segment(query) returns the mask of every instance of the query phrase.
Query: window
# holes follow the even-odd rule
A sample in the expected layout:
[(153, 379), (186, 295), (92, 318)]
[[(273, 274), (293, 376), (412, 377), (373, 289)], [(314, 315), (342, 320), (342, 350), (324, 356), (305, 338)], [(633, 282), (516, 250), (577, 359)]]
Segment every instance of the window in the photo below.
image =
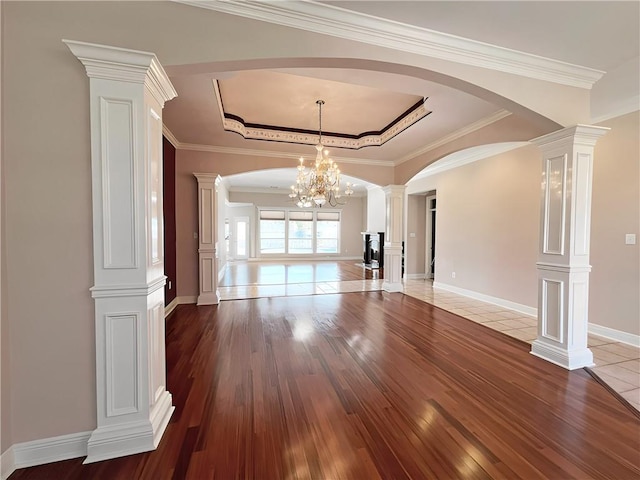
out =
[(259, 212), (260, 254), (293, 254), (297, 255), (322, 254), (339, 254), (340, 212), (299, 210), (276, 210), (266, 209)]
[(313, 211), (290, 211), (289, 216), (288, 243), (288, 253), (293, 254), (310, 254), (314, 252), (313, 245), (314, 230), (313, 219)]
[(286, 226), (285, 219), (285, 211), (263, 210), (260, 213), (260, 252), (268, 254), (279, 253), (285, 253)]
[(317, 240), (317, 253), (338, 253), (338, 247), (340, 220), (340, 212), (317, 212), (316, 234)]

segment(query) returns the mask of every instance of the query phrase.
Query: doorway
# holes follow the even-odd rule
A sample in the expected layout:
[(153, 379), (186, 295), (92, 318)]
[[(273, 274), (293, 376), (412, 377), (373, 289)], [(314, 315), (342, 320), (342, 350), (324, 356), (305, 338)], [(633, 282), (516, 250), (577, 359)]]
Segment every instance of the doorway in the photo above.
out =
[(238, 260), (248, 259), (249, 255), (249, 241), (250, 237), (249, 230), (250, 221), (249, 217), (233, 217), (233, 226), (231, 236), (231, 254), (233, 259)]
[(426, 237), (425, 270), (427, 279), (434, 279), (436, 266), (435, 260), (436, 258), (436, 200), (435, 191), (431, 194), (427, 194), (426, 199)]

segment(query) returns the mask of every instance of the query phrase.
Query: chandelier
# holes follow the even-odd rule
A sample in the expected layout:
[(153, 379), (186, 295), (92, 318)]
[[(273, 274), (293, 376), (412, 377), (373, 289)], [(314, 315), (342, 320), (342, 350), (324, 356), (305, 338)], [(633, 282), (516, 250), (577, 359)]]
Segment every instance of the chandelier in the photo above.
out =
[[(328, 153), (322, 144), (322, 106), (325, 102), (321, 100), (316, 100), (319, 110), (319, 138), (318, 143), (315, 147), (317, 151), (315, 165), (309, 169), (305, 167), (303, 158), (301, 156), (295, 185), (291, 186), (290, 198), (299, 207), (321, 207), (327, 204), (333, 207), (344, 204), (339, 201), (343, 195), (340, 191), (340, 171), (336, 163), (328, 157)], [(353, 194), (352, 185), (348, 181), (344, 194), (347, 198)]]

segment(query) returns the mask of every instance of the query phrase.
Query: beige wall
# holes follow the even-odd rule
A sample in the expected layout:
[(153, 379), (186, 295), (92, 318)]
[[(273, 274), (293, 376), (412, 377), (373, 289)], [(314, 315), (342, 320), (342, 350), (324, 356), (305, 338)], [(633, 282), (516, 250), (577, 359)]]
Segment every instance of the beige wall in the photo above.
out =
[(426, 200), (425, 195), (407, 195), (407, 220), (405, 244), (405, 273), (410, 279), (412, 275), (425, 274), (426, 230)]
[[(435, 189), (437, 200), (436, 229), (436, 268), (435, 281), (532, 307), (537, 307), (537, 283), (536, 262), (537, 258), (539, 210), (540, 160), (537, 148), (528, 146), (456, 168), (425, 179), (418, 180), (408, 188), (408, 193), (423, 192)], [(451, 278), (454, 271), (457, 278)]]
[(627, 233), (640, 234), (640, 113), (636, 112), (601, 123), (613, 129), (599, 140), (596, 146), (594, 163), (590, 258), (591, 262), (589, 322), (640, 336), (640, 245), (625, 245), (624, 238)]
[(5, 196), (7, 301), (6, 311), (9, 327), (11, 382), (9, 389), (3, 383), (3, 395), (11, 395), (11, 410), (2, 409), (2, 416), (10, 415), (13, 443), (90, 430), (96, 427), (94, 309), (89, 290), (93, 283), (91, 192), (88, 80), (80, 64), (60, 41), (64, 33), (44, 21), (33, 24), (15, 12), (22, 7), (17, 3), (3, 4), (3, 119), (10, 119), (3, 124), (3, 152), (6, 180)]
[[(7, 293), (6, 260), (5, 213), (6, 200), (5, 195), (5, 184), (4, 157), (0, 148), (0, 412), (11, 411), (10, 393), (11, 379), (10, 356), (10, 336), (7, 305)], [(4, 452), (12, 443), (11, 438), (11, 415), (2, 414), (0, 418), (0, 452)], [(1, 1), (0, 4), (0, 32), (4, 21), (4, 15)], [(0, 86), (0, 111), (1, 111), (4, 86)], [(2, 78), (2, 66), (0, 62), (0, 78)], [(2, 126), (2, 115), (0, 115), (0, 131)], [(2, 40), (0, 36), (0, 51), (2, 51)]]
[(386, 228), (385, 222), (386, 200), (386, 196), (381, 187), (371, 187), (367, 190), (366, 207), (367, 220), (366, 221), (365, 230), (371, 232), (384, 232)]

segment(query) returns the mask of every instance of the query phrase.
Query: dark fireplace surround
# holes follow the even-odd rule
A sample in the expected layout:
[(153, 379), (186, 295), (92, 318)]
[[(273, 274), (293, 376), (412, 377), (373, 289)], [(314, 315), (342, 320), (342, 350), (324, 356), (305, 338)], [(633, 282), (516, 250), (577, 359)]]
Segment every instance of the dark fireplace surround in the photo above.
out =
[(363, 239), (363, 263), (365, 267), (375, 269), (382, 269), (384, 265), (384, 232), (361, 232)]

